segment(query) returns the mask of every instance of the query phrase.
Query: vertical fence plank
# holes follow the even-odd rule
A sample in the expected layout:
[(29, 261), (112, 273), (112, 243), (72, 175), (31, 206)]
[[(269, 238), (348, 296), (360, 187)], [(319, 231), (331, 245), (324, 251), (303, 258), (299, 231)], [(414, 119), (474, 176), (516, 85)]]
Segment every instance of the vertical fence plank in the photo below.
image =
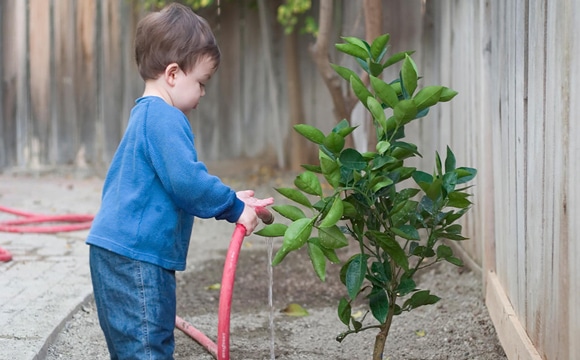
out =
[[(580, 264), (578, 260), (580, 252), (580, 241), (576, 238), (580, 231), (580, 191), (577, 183), (580, 176), (580, 142), (572, 140), (580, 138), (580, 123), (576, 121), (570, 121), (576, 117), (569, 117), (568, 145), (567, 154), (569, 163), (567, 169), (567, 198), (563, 208), (567, 211), (565, 215), (568, 220), (566, 229), (569, 241), (567, 254), (563, 254), (569, 264), (568, 299), (569, 310), (568, 317), (568, 328), (563, 330), (569, 333), (569, 359), (580, 359), (580, 342), (574, 338), (580, 331), (580, 308), (577, 304), (580, 297)], [(569, 99), (578, 99), (580, 95), (580, 71), (577, 66), (571, 66), (569, 78)], [(570, 13), (572, 17), (570, 20), (572, 25), (570, 34), (580, 34), (580, 5), (578, 1), (570, 1), (571, 5)], [(580, 37), (573, 36), (570, 48), (570, 64), (577, 64), (580, 60)], [(580, 102), (572, 100), (568, 102), (569, 114), (580, 114)]]
[(119, 8), (122, 2), (115, 0), (103, 0), (98, 2), (99, 21), (98, 26), (100, 30), (99, 46), (102, 50), (99, 60), (98, 76), (99, 96), (99, 110), (98, 114), (101, 134), (99, 138), (103, 145), (102, 152), (104, 158), (110, 159), (114, 153), (124, 131), (126, 120), (122, 113), (123, 105), (123, 88), (122, 84), (123, 74), (122, 44), (121, 21)]
[(27, 81), (28, 72), (27, 59), (27, 1), (5, 0), (2, 5), (4, 15), (2, 25), (2, 65), (2, 111), (2, 130), (4, 141), (3, 156), (7, 164), (14, 166), (25, 166), (28, 152), (28, 104)]
[[(543, 234), (545, 209), (543, 192), (534, 190), (543, 187), (545, 176), (545, 164), (542, 160), (545, 152), (544, 131), (546, 80), (545, 48), (546, 42), (545, 26), (546, 6), (544, 1), (530, 3), (528, 12), (529, 24), (528, 54), (539, 54), (529, 59), (528, 72), (528, 90), (527, 94), (528, 104), (527, 110), (528, 118), (526, 129), (527, 139), (526, 146), (527, 164), (526, 188), (530, 190), (526, 197), (527, 203), (534, 206), (527, 206), (526, 210), (528, 242), (529, 249), (526, 260), (528, 269), (528, 293), (533, 294), (544, 293), (545, 285), (542, 279), (542, 270), (545, 266), (542, 251), (544, 240)], [(533, 341), (537, 343), (538, 327), (542, 324), (541, 315), (537, 313), (543, 298), (539, 296), (533, 296), (528, 299), (525, 325)]]
[(56, 150), (56, 165), (73, 165), (79, 144), (78, 123), (76, 118), (77, 110), (75, 82), (75, 47), (76, 43), (75, 20), (75, 6), (77, 2), (72, 0), (59, 0), (54, 2), (54, 14), (55, 18), (54, 29), (55, 36), (54, 40), (55, 52), (55, 79), (56, 83), (55, 96), (55, 106), (56, 110), (53, 130), (56, 136), (52, 145)]
[(51, 42), (50, 36), (51, 32), (50, 25), (50, 2), (45, 0), (29, 0), (30, 18), (29, 26), (30, 38), (29, 52), (34, 55), (29, 57), (30, 65), (30, 77), (29, 81), (30, 91), (30, 120), (32, 124), (31, 133), (31, 143), (30, 166), (34, 167), (38, 167), (42, 164), (50, 164), (51, 160), (49, 156), (50, 152), (51, 114), (51, 63), (50, 59), (52, 54), (50, 46)]
[(98, 31), (97, 16), (97, 0), (85, 0), (77, 3), (75, 15), (76, 21), (74, 25), (76, 35), (75, 58), (75, 75), (74, 79), (75, 97), (77, 107), (76, 116), (78, 124), (79, 147), (76, 159), (76, 166), (87, 166), (87, 162), (94, 166), (97, 161), (97, 157), (95, 145), (97, 140), (96, 137), (96, 129), (94, 117), (98, 110), (98, 89), (96, 80), (97, 68), (97, 59), (96, 32)]
[(568, 237), (562, 227), (565, 222), (563, 215), (563, 203), (566, 198), (564, 176), (568, 167), (565, 149), (568, 143), (569, 114), (567, 106), (570, 100), (569, 93), (569, 73), (571, 68), (570, 51), (572, 39), (570, 1), (547, 2), (547, 54), (546, 65), (547, 69), (546, 96), (545, 136), (546, 140), (545, 162), (547, 170), (545, 186), (543, 190), (545, 199), (544, 256), (546, 260), (542, 275), (543, 281), (546, 285), (545, 294), (552, 294), (552, 297), (545, 297), (539, 312), (543, 313), (544, 322), (541, 326), (538, 345), (548, 358), (568, 358), (569, 335), (567, 331), (569, 318), (568, 317), (568, 282), (569, 276), (567, 259), (568, 245)]

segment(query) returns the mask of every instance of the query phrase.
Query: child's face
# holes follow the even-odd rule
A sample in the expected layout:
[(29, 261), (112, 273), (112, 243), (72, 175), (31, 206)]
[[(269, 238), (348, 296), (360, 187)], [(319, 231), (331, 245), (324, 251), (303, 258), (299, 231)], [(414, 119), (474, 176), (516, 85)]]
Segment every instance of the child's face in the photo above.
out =
[(214, 61), (207, 57), (200, 59), (200, 60), (193, 69), (188, 72), (187, 74), (180, 69), (175, 74), (175, 85), (172, 89), (171, 94), (171, 98), (173, 105), (179, 109), (184, 113), (187, 114), (198, 106), (200, 98), (205, 95), (205, 86), (215, 71)]

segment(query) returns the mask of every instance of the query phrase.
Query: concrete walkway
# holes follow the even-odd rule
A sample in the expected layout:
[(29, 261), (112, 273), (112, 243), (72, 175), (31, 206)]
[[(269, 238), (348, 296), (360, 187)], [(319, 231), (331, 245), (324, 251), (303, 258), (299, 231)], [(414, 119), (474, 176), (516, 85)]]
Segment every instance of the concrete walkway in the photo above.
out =
[[(21, 360), (42, 359), (46, 357), (46, 352), (54, 337), (70, 317), (92, 294), (88, 264), (88, 247), (84, 242), (88, 230), (51, 234), (27, 234), (0, 232), (0, 247), (11, 252), (14, 260), (0, 263), (0, 359)], [(95, 214), (99, 207), (102, 184), (103, 180), (98, 178), (80, 179), (73, 176), (33, 176), (0, 174), (0, 206), (6, 207), (28, 212), (51, 215), (74, 214)], [(0, 221), (16, 219), (14, 215), (0, 212)]]

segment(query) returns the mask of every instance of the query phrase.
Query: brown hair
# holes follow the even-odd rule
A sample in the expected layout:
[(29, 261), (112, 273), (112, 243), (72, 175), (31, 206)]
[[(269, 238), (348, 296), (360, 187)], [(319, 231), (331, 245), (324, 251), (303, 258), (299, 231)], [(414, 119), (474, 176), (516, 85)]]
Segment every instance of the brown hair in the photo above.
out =
[(211, 29), (206, 20), (194, 13), (189, 7), (176, 3), (172, 3), (159, 12), (150, 13), (138, 22), (136, 33), (135, 44), (135, 57), (140, 75), (145, 80), (156, 79), (163, 73), (168, 65), (176, 62), (182, 70), (187, 73), (203, 58), (208, 57), (213, 60), (216, 68), (220, 61), (220, 52)]

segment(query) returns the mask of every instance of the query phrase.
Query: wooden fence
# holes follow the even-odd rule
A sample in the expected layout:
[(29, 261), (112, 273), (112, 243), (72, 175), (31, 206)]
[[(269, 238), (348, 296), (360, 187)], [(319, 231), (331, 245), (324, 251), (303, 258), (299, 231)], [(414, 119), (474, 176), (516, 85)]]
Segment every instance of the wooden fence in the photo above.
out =
[[(143, 14), (141, 0), (1, 0), (0, 5), (0, 80), (0, 169), (7, 168), (39, 169), (66, 166), (106, 169), (126, 126), (127, 117), (135, 99), (141, 95), (143, 85), (134, 66), (132, 44), (136, 22)], [(285, 157), (284, 149), (289, 128), (283, 31), (275, 20), (275, 3), (266, 0), (273, 73), (267, 74), (259, 15), (251, 0), (225, 1), (217, 12), (215, 7), (200, 12), (212, 25), (222, 51), (222, 62), (219, 70), (212, 80), (200, 107), (190, 116), (200, 157), (206, 161), (258, 157), (265, 163), (274, 162), (283, 165)], [(304, 34), (299, 41), (304, 121), (328, 130), (335, 124), (329, 95), (312, 62), (308, 49), (314, 38)], [(364, 22), (360, 2), (336, 1), (336, 42), (340, 42), (339, 35), (364, 36)], [(396, 49), (419, 37), (421, 29), (389, 12), (385, 14), (385, 23), (390, 23)], [(415, 2), (405, 5), (395, 4), (396, 9), (418, 9), (420, 4)], [(339, 63), (345, 59), (330, 49), (334, 59)], [(420, 21), (420, 12), (406, 11)], [(273, 99), (272, 93), (280, 94)], [(318, 6), (315, 0), (313, 10)]]
[(466, 224), (472, 241), (464, 247), (481, 262), (486, 282), (486, 300), (503, 346), (510, 359), (580, 359), (580, 312), (578, 306), (580, 295), (580, 242), (574, 238), (580, 231), (580, 193), (574, 184), (580, 173), (579, 145), (575, 140), (580, 134), (580, 123), (573, 120), (580, 106), (576, 100), (580, 90), (580, 37), (580, 2), (573, 0), (483, 0), (475, 1), (448, 0), (444, 1), (427, 1), (426, 40), (421, 49), (424, 56), (432, 60), (432, 68), (439, 81), (459, 91), (459, 96), (447, 107), (442, 107), (438, 121), (423, 124), (423, 134), (435, 134), (427, 139), (440, 149), (449, 143), (458, 154), (458, 161), (465, 161), (479, 169), (474, 198), (475, 207)]

